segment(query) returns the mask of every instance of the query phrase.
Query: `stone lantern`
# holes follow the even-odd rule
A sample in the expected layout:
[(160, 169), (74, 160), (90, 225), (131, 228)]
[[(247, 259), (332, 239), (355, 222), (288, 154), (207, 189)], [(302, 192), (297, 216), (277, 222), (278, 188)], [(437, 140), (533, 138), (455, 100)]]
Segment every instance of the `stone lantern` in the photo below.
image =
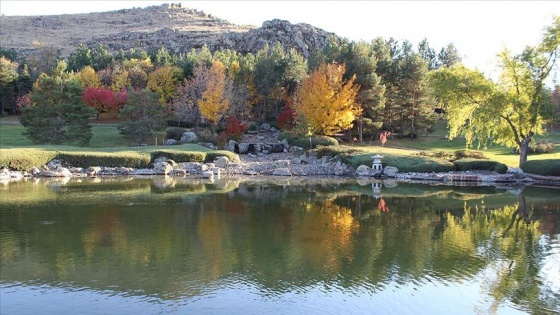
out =
[(384, 169), (383, 168), (381, 160), (384, 157), (378, 154), (377, 154), (372, 156), (373, 162), (372, 166), (372, 170), (375, 172), (380, 172)]
[(372, 182), (372, 193), (375, 199), (379, 199), (381, 196), (381, 194), (382, 182)]

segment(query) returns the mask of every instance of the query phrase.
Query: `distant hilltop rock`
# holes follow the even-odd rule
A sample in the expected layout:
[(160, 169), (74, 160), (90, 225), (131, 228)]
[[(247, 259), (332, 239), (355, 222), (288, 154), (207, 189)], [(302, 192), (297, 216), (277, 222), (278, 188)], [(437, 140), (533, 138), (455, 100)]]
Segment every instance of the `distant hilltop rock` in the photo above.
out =
[(307, 57), (312, 50), (324, 48), (330, 36), (334, 36), (338, 41), (342, 40), (338, 36), (307, 24), (292, 24), (287, 21), (277, 19), (264, 22), (261, 28), (248, 25), (237, 25), (195, 9), (184, 8), (179, 4), (163, 4), (158, 6), (127, 9), (98, 13), (53, 15), (47, 16), (1, 16), (0, 42), (3, 49), (12, 49), (25, 56), (34, 50), (33, 41), (37, 41), (60, 49), (63, 57), (69, 56), (81, 43), (91, 48), (103, 43), (111, 53), (132, 48), (148, 51), (155, 51), (162, 47), (173, 53), (183, 53), (206, 45), (211, 51), (230, 49), (243, 53), (255, 53), (267, 44), (272, 45), (277, 41), (287, 48), (294, 48)]

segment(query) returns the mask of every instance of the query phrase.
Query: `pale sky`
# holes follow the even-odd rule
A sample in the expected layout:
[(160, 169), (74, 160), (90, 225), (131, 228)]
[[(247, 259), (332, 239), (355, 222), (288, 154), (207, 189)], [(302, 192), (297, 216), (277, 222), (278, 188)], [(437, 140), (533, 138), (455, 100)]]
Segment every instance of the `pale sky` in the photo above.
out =
[(534, 45), (538, 43), (545, 27), (551, 25), (553, 16), (560, 15), (560, 1), (304, 1), (107, 1), (48, 1), (0, 0), (0, 12), (4, 15), (46, 15), (99, 12), (130, 8), (181, 2), (184, 8), (197, 9), (237, 24), (245, 24), (259, 26), (265, 21), (277, 18), (287, 20), (292, 23), (306, 23), (351, 40), (371, 40), (377, 37), (388, 39), (392, 37), (400, 41), (409, 40), (415, 48), (423, 38), (427, 38), (431, 46), (438, 51), (449, 43), (453, 43), (462, 55), (464, 64), (472, 68), (476, 68), (490, 75), (495, 74), (496, 55), (505, 47), (514, 53), (519, 53), (527, 45)]

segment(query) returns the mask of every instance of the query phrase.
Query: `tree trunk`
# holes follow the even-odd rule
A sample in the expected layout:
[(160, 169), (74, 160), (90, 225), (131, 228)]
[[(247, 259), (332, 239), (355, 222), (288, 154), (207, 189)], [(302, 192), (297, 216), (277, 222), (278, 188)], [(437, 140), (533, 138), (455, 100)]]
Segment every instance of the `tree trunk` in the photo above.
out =
[(519, 144), (520, 157), (519, 162), (519, 166), (520, 168), (522, 164), (527, 161), (528, 152), (529, 148), (529, 145), (532, 139), (533, 133), (531, 132), (524, 138), (523, 138)]
[(363, 123), (360, 119), (358, 122), (358, 123), (359, 141), (358, 139), (359, 143), (363, 143)]

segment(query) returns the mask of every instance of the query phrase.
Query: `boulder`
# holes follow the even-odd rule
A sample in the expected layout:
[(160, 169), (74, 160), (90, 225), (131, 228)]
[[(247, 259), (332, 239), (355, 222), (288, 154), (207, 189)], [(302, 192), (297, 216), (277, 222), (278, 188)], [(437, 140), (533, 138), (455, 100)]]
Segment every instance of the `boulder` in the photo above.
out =
[(366, 165), (360, 165), (356, 170), (356, 175), (359, 176), (371, 176), (371, 167), (370, 167)]
[(172, 165), (166, 162), (156, 162), (158, 163), (154, 163), (154, 167), (153, 170), (156, 175), (166, 175), (172, 171), (173, 169)]
[(226, 150), (233, 152), (235, 152), (236, 142), (237, 141), (231, 140), (230, 139), (225, 147)]
[(288, 168), (290, 166), (291, 162), (290, 160), (275, 160), (277, 161), (273, 161), (273, 167), (278, 168)]
[(193, 143), (198, 141), (198, 137), (194, 132), (188, 131), (184, 133), (183, 134), (180, 139), (180, 142), (185, 143)]
[(173, 139), (167, 139), (164, 141), (164, 145), (168, 146), (172, 145), (176, 145), (178, 142), (177, 140)]
[(154, 170), (152, 169), (137, 169), (132, 172), (132, 175), (155, 175)]
[(278, 168), (273, 171), (272, 175), (277, 176), (292, 176), (292, 175), (291, 171), (287, 168)]
[(186, 170), (182, 169), (174, 169), (169, 173), (173, 176), (186, 176), (187, 173)]
[(95, 176), (99, 174), (101, 172), (102, 168), (98, 166), (91, 166), (86, 170), (86, 174), (90, 176)]
[(214, 162), (215, 166), (221, 168), (227, 168), (227, 167), (229, 163), (230, 162), (228, 157), (224, 156), (218, 156), (220, 157), (216, 157), (213, 162)]
[(383, 170), (383, 174), (388, 177), (394, 178), (399, 172), (398, 168), (393, 166), (386, 166)]
[(200, 176), (205, 179), (213, 179), (214, 175), (215, 174), (211, 171), (205, 171), (201, 173)]
[(249, 153), (249, 148), (250, 144), (248, 143), (240, 143), (237, 145), (238, 149), (238, 153), (241, 154), (245, 154)]

